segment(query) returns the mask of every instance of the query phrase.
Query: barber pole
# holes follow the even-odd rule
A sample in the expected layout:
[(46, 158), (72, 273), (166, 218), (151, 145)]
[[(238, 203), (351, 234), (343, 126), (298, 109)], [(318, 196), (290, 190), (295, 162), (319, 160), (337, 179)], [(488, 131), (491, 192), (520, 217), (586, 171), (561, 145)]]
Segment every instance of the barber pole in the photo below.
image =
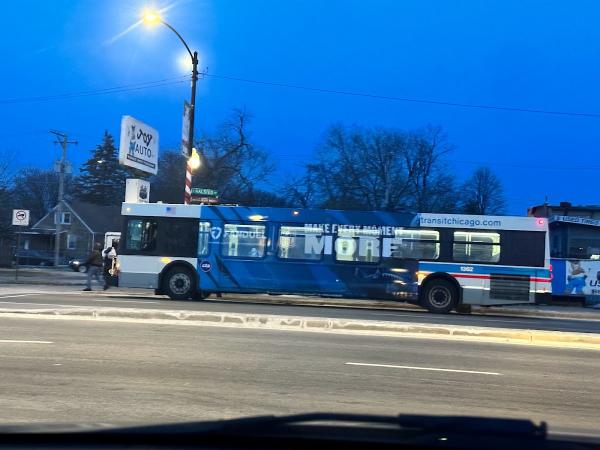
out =
[(190, 204), (191, 200), (192, 175), (192, 168), (190, 164), (190, 160), (188, 159), (186, 166), (186, 178), (185, 185), (184, 200), (184, 204)]

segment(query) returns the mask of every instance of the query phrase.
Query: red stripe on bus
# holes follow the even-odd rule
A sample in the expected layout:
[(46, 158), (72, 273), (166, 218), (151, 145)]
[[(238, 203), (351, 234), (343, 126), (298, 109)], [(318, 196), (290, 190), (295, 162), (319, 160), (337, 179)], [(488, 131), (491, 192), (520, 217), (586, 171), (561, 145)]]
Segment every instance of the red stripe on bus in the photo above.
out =
[(483, 275), (465, 274), (451, 274), (456, 278), (465, 278), (484, 279), (489, 279), (490, 277), (490, 275)]
[[(461, 278), (482, 279), (490, 279), (491, 275), (486, 275), (466, 274), (450, 274), (456, 278)], [(550, 283), (552, 279), (548, 278), (542, 278), (532, 277), (531, 276), (530, 281), (535, 282), (543, 282)]]

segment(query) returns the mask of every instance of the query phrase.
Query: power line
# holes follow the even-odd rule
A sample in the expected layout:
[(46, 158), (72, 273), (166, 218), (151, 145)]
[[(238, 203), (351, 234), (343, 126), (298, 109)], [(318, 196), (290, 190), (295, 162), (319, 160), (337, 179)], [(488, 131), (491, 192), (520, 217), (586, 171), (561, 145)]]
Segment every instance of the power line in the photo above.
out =
[(466, 103), (436, 100), (383, 95), (360, 92), (331, 89), (284, 83), (258, 80), (236, 77), (203, 73), (202, 75), (213, 78), (276, 87), (324, 93), (375, 99), (403, 102), (457, 107), (475, 109), (495, 110), (502, 111), (528, 113), (576, 117), (595, 118), (600, 118), (600, 113), (575, 112), (571, 111), (549, 110), (532, 108)]
[[(393, 101), (465, 108), (539, 114), (585, 118), (600, 118), (600, 113), (553, 110), (484, 104), (477, 104), (428, 99), (392, 96), (345, 90), (323, 88), (303, 85), (268, 81), (221, 75), (212, 74), (205, 72), (200, 75), (217, 79), (253, 84), (322, 93)], [(108, 88), (51, 95), (19, 98), (0, 99), (0, 104), (36, 103), (63, 100), (75, 98), (120, 93), (147, 89), (184, 83), (190, 78), (186, 75), (181, 76), (134, 84), (117, 86)]]
[(0, 99), (0, 104), (35, 103), (45, 102), (92, 96), (127, 92), (146, 89), (170, 85), (179, 84), (185, 82), (189, 78), (187, 75), (177, 77), (139, 83), (92, 90), (67, 93), (52, 95), (18, 98), (4, 99)]

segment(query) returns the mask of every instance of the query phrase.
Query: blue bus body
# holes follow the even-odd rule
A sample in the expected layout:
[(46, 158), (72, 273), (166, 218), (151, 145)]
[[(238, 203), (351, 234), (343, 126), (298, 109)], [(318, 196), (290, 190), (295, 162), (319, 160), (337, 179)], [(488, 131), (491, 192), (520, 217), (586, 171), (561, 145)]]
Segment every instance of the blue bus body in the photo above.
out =
[[(390, 258), (381, 258), (379, 263), (346, 263), (335, 260), (335, 251), (324, 253), (319, 260), (284, 259), (278, 256), (277, 246), (279, 229), (282, 225), (337, 224), (372, 227), (409, 227), (416, 215), (398, 213), (267, 208), (227, 207), (211, 206), (202, 208), (200, 220), (210, 222), (210, 231), (208, 240), (209, 250), (207, 255), (198, 254), (198, 288), (207, 292), (224, 292), (247, 293), (259, 292), (312, 294), (333, 296), (417, 300), (417, 280), (415, 275), (418, 269), (418, 261), (400, 261)], [(225, 224), (262, 225), (266, 226), (266, 244), (264, 254), (259, 258), (250, 258), (222, 255), (222, 235)], [(332, 235), (324, 231), (323, 235)]]

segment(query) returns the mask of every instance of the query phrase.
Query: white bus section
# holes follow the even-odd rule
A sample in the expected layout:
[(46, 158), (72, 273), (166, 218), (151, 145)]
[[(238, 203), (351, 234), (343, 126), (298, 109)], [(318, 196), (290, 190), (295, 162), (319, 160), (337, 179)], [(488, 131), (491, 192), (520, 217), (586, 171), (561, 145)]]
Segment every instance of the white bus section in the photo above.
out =
[(509, 216), (493, 216), (471, 215), (421, 213), (417, 215), (418, 222), (418, 226), (425, 228), (431, 227), (434, 228), (464, 228), (486, 230), (506, 230), (529, 231), (542, 231), (547, 233), (548, 229), (548, 221), (544, 218)]
[[(431, 274), (439, 272), (446, 273), (454, 278), (463, 290), (462, 299), (462, 304), (485, 305), (497, 305), (515, 303), (523, 303), (523, 299), (509, 300), (506, 295), (496, 299), (490, 294), (494, 278), (506, 277), (500, 282), (509, 283), (518, 283), (516, 277), (523, 276), (529, 282), (529, 303), (534, 303), (537, 295), (550, 295), (552, 291), (552, 279), (549, 246), (548, 220), (546, 218), (528, 217), (467, 215), (420, 213), (415, 220), (421, 228), (440, 228), (469, 229), (492, 232), (502, 230), (545, 232), (544, 267), (525, 267), (505, 266), (496, 264), (466, 263), (454, 263), (430, 261), (420, 263), (419, 270), (417, 274), (419, 285)], [(502, 245), (514, 245), (508, 241)]]
[[(197, 264), (197, 258), (178, 256), (165, 257), (161, 256), (137, 255), (117, 255), (117, 266), (120, 287), (159, 289), (159, 275), (168, 264), (174, 261), (185, 261), (196, 270)], [(199, 219), (201, 205), (191, 205), (150, 203), (146, 204), (138, 203), (122, 203), (122, 216), (159, 217), (188, 218)]]

